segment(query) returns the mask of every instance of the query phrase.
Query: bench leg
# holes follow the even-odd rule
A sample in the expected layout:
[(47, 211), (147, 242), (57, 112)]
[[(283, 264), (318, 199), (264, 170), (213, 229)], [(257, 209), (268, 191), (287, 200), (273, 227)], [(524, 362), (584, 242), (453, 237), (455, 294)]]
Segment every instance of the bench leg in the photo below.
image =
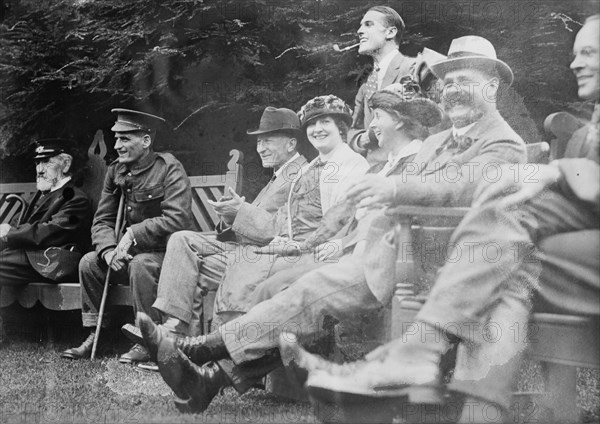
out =
[(576, 403), (577, 392), (576, 391), (576, 367), (552, 363), (543, 362), (542, 365), (544, 369), (546, 390), (548, 393), (548, 407), (553, 411), (553, 418), (555, 422), (566, 423), (578, 421), (578, 409)]

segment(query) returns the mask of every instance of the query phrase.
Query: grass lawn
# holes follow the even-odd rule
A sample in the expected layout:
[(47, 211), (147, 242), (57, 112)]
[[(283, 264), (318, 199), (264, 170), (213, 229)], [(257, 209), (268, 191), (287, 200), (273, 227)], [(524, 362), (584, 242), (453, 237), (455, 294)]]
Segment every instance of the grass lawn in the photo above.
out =
[[(44, 328), (45, 315), (35, 311), (12, 308), (3, 310), (5, 319), (10, 316), (8, 326), (11, 343), (5, 347), (0, 347), (0, 424), (17, 423), (256, 423), (318, 423), (310, 403), (289, 400), (255, 388), (241, 397), (231, 388), (217, 396), (205, 413), (193, 415), (179, 413), (173, 404), (172, 393), (159, 374), (118, 363), (118, 354), (126, 352), (130, 345), (118, 331), (122, 318), (109, 333), (114, 335), (114, 348), (93, 362), (88, 360), (73, 361), (60, 358), (59, 354), (62, 350), (79, 344), (85, 337), (80, 328), (78, 312), (59, 313), (51, 318), (58, 328), (58, 342), (54, 344), (37, 342), (39, 328)], [(579, 370), (578, 375), (578, 405), (581, 422), (598, 422), (600, 415), (600, 372), (596, 370)], [(539, 365), (527, 361), (521, 369), (518, 390), (522, 392), (539, 391), (542, 387)], [(528, 410), (522, 410), (515, 422), (545, 423), (544, 414), (534, 416)]]
[(205, 413), (194, 415), (180, 414), (173, 405), (171, 391), (158, 374), (119, 363), (116, 354), (93, 361), (71, 361), (60, 358), (58, 353), (69, 346), (62, 343), (50, 348), (31, 341), (17, 341), (0, 350), (0, 423), (46, 422), (59, 423), (110, 423), (114, 422), (135, 423), (185, 423), (190, 422), (213, 423), (292, 423), (316, 422), (309, 403), (289, 401), (257, 389), (252, 390), (240, 397), (231, 388), (218, 396)]

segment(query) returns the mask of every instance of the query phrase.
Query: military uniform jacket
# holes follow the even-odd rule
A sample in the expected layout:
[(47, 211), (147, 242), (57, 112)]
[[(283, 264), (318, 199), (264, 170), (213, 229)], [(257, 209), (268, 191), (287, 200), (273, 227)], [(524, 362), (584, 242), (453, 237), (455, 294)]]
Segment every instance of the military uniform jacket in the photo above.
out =
[(188, 229), (192, 227), (190, 182), (180, 162), (170, 153), (157, 153), (152, 151), (138, 163), (130, 167), (126, 164), (121, 164), (116, 161), (109, 166), (105, 179), (103, 189), (92, 227), (92, 242), (99, 256), (109, 249), (113, 249), (117, 245), (114, 229), (116, 221), (121, 193), (125, 198), (125, 214), (126, 226), (130, 228), (134, 237), (136, 251), (159, 251), (165, 249), (169, 235), (177, 231)]
[(21, 219), (0, 242), (1, 248), (20, 249), (24, 250), (32, 267), (44, 277), (60, 282), (76, 277), (79, 259), (89, 248), (90, 244), (89, 235), (92, 213), (90, 202), (86, 194), (69, 181), (63, 187), (43, 195), (38, 191)]

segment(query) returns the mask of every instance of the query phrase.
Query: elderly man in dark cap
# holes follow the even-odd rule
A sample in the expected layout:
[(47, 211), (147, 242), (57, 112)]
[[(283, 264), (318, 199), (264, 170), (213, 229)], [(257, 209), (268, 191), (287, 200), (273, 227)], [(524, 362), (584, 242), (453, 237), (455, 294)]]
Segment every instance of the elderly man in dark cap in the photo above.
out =
[[(195, 335), (198, 329), (193, 326), (194, 306), (201, 296), (202, 290), (217, 290), (226, 266), (226, 252), (234, 250), (241, 245), (266, 243), (261, 238), (265, 237), (264, 232), (256, 218), (258, 211), (273, 214), (287, 201), (290, 185), (302, 167), (307, 164), (306, 158), (297, 152), (300, 139), (300, 122), (295, 112), (286, 108), (277, 108), (269, 106), (263, 112), (258, 129), (246, 133), (257, 138), (256, 148), (264, 167), (273, 169), (274, 173), (270, 181), (260, 192), (252, 203), (247, 202), (230, 188), (228, 195), (218, 201), (210, 203), (221, 219), (216, 228), (218, 236), (192, 231), (179, 231), (170, 238), (160, 277), (157, 298), (152, 306), (161, 313), (162, 325), (171, 332), (182, 335)], [(123, 327), (123, 332), (133, 340), (140, 340), (141, 336), (138, 329), (132, 325), (128, 324)]]
[(72, 162), (71, 141), (62, 139), (47, 139), (38, 141), (35, 153), (37, 193), (16, 222), (0, 224), (0, 287), (5, 286), (26, 284), (33, 281), (58, 282), (76, 280), (78, 262), (89, 246), (89, 231), (92, 213), (90, 203), (85, 193), (75, 186), (71, 178)]
[[(163, 118), (138, 111), (123, 109), (112, 109), (117, 115), (117, 120), (111, 130), (115, 132), (115, 149), (119, 156), (109, 167), (92, 227), (92, 240), (95, 250), (85, 255), (79, 265), (79, 274), (82, 287), (82, 311), (83, 327), (96, 328), (106, 273), (109, 267), (113, 270), (113, 281), (127, 283), (131, 286), (134, 311), (143, 311), (154, 316), (151, 306), (156, 296), (158, 278), (168, 238), (172, 233), (192, 226), (190, 183), (181, 163), (171, 154), (154, 152), (152, 147), (157, 131), (164, 122)], [(95, 333), (93, 330), (79, 347), (66, 350), (60, 355), (66, 358), (78, 359), (90, 356)], [(142, 346), (134, 346), (130, 351), (120, 357), (121, 362), (147, 361), (148, 355)], [(116, 218), (123, 215), (121, 237), (119, 242), (115, 234)]]

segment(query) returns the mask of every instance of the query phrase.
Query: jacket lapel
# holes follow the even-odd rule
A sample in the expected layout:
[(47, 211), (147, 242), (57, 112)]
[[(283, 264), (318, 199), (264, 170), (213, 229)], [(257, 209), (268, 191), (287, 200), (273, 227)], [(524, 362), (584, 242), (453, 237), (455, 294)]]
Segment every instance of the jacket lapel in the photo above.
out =
[(393, 57), (390, 63), (383, 78), (381, 88), (379, 89), (383, 89), (391, 84), (399, 81), (402, 76), (401, 71), (402, 66), (405, 60), (409, 59), (399, 52)]
[(277, 191), (290, 182), (294, 180), (299, 171), (307, 162), (306, 158), (301, 155), (286, 166), (281, 175), (273, 181), (270, 181), (259, 193), (253, 203), (257, 207), (268, 194), (277, 192)]

